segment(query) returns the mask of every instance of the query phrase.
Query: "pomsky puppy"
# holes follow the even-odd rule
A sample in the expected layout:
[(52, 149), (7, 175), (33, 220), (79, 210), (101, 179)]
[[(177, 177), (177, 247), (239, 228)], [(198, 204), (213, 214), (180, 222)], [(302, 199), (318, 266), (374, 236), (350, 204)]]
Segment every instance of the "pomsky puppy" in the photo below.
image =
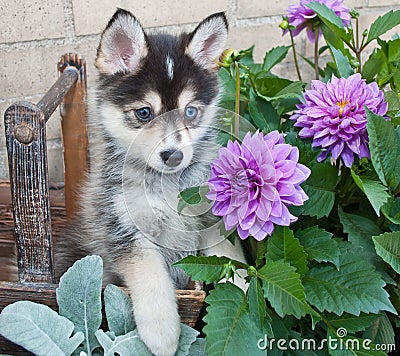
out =
[(163, 33), (146, 33), (136, 18), (129, 11), (118, 9), (103, 32), (97, 52), (96, 64), (99, 74), (96, 87), (89, 105), (90, 145), (90, 174), (80, 193), (81, 207), (74, 224), (68, 228), (64, 237), (57, 242), (55, 250), (56, 273), (58, 277), (79, 258), (92, 254), (100, 255), (104, 262), (104, 282), (125, 285), (130, 289), (139, 335), (154, 355), (173, 355), (176, 351), (180, 334), (180, 318), (178, 313), (175, 288), (185, 288), (188, 278), (183, 271), (170, 266), (175, 262), (203, 247), (202, 252), (206, 254), (227, 255), (233, 258), (243, 260), (242, 252), (219, 236), (218, 229), (204, 227), (204, 218), (195, 214), (178, 214), (177, 209), (179, 190), (206, 183), (210, 172), (209, 163), (216, 154), (213, 129), (220, 91), (216, 62), (224, 49), (227, 37), (227, 22), (224, 13), (216, 13), (206, 18), (191, 32), (176, 36)]

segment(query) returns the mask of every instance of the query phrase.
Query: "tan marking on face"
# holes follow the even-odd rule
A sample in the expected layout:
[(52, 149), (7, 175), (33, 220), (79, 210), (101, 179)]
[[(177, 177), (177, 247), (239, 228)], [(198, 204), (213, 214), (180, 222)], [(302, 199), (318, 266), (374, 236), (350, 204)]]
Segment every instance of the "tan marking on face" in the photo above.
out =
[(179, 94), (177, 105), (178, 103), (178, 108), (184, 108), (194, 100), (195, 96), (195, 94), (192, 88), (191, 87), (187, 87), (185, 88), (184, 88), (180, 95)]
[(154, 91), (149, 91), (142, 100), (132, 102), (132, 103), (128, 104), (125, 108), (126, 111), (132, 110), (136, 110), (147, 106), (151, 108), (155, 116), (159, 115), (161, 113), (162, 105), (161, 97), (158, 93)]

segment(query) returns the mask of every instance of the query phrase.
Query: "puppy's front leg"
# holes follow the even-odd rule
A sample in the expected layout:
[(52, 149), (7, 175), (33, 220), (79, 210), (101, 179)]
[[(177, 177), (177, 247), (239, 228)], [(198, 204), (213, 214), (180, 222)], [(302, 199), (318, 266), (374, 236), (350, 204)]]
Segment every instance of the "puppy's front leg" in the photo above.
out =
[(159, 251), (155, 248), (142, 248), (135, 251), (135, 255), (130, 259), (121, 267), (125, 282), (130, 290), (133, 304), (134, 315), (137, 325), (139, 335), (142, 340), (148, 347), (155, 356), (169, 356), (174, 355), (178, 344), (180, 333), (180, 318), (178, 313), (175, 289), (172, 281), (166, 267), (165, 262)]

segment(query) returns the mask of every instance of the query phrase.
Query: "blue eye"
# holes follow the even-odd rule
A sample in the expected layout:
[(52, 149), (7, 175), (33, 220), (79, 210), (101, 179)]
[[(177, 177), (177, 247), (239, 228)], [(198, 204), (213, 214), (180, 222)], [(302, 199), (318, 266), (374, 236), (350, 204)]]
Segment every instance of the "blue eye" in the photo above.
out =
[(197, 117), (198, 111), (197, 107), (189, 106), (185, 108), (185, 118), (189, 120), (193, 120)]
[(145, 122), (150, 121), (153, 117), (153, 115), (151, 109), (148, 107), (143, 107), (138, 109), (134, 112), (136, 117), (141, 121)]

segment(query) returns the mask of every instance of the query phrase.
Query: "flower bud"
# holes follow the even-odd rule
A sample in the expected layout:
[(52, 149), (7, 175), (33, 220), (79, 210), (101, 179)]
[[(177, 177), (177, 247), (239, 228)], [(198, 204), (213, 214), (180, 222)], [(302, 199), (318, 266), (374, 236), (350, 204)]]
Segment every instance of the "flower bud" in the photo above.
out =
[(230, 66), (239, 54), (240, 53), (236, 50), (231, 48), (229, 49), (224, 50), (219, 59), (217, 62), (217, 63), (220, 67), (229, 68)]
[(285, 31), (288, 30), (289, 26), (289, 23), (287, 18), (284, 18), (281, 22), (279, 26), (281, 29)]
[(364, 37), (368, 36), (368, 31), (369, 30), (365, 29), (362, 34), (363, 38)]
[(349, 13), (350, 15), (353, 19), (357, 19), (358, 18), (360, 14), (357, 10), (353, 9), (351, 9)]

